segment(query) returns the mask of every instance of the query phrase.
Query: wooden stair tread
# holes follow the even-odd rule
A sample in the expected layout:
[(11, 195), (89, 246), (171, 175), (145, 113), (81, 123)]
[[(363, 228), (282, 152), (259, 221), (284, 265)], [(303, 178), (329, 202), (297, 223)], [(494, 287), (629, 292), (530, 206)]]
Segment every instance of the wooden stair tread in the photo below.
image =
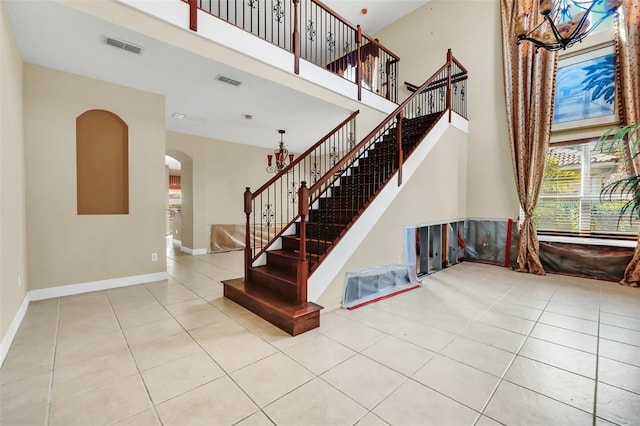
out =
[(264, 265), (250, 268), (252, 272), (274, 277), (289, 284), (293, 286), (297, 285), (296, 281), (297, 277), (278, 268), (271, 267), (268, 265)]

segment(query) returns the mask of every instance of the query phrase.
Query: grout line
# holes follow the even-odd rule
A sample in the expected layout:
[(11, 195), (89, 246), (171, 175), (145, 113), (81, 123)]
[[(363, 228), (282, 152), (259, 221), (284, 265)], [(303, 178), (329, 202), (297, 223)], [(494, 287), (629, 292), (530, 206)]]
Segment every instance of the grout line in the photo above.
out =
[[(545, 305), (540, 314), (522, 342), (519, 346), (511, 360), (503, 372), (494, 388), (487, 399), (481, 410), (481, 413), (484, 413), (489, 404), (491, 400), (494, 396), (507, 373), (515, 361), (519, 354), (522, 348), (525, 344), (529, 338), (532, 332), (538, 324), (540, 318), (543, 314), (553, 298), (557, 291), (557, 288), (551, 296)], [(508, 294), (508, 291), (503, 297)]]
[[(143, 385), (150, 402), (151, 402), (153, 411), (157, 419), (161, 426), (163, 426), (162, 420), (158, 413), (155, 401), (151, 398), (150, 392), (146, 383), (143, 378), (142, 373), (134, 355), (128, 340), (127, 339), (119, 319), (113, 307), (111, 299), (109, 295), (108, 291), (105, 290), (105, 294), (107, 298), (111, 311), (115, 318), (119, 328), (122, 336), (125, 341), (129, 354), (136, 368), (137, 373), (139, 378)], [(143, 288), (150, 294), (149, 290), (143, 285)]]
[(48, 396), (48, 408), (46, 413), (45, 422), (46, 425), (49, 425), (51, 421), (52, 409), (53, 401), (52, 403), (53, 389), (53, 382), (55, 371), (55, 365), (57, 350), (57, 343), (59, 328), (60, 319), (61, 303), (61, 298), (58, 296), (57, 316), (56, 321), (56, 330), (54, 336), (53, 349), (51, 371), (50, 376)]
[[(599, 369), (599, 357), (600, 335), (600, 330), (601, 322), (600, 324), (601, 314), (601, 308), (598, 311), (598, 326), (597, 331), (596, 354), (596, 364), (594, 385), (594, 389), (593, 412), (593, 420), (592, 425), (596, 426), (597, 420), (597, 403), (598, 391)], [(600, 287), (600, 296), (602, 299), (602, 284)], [(602, 303), (600, 299), (600, 307)]]

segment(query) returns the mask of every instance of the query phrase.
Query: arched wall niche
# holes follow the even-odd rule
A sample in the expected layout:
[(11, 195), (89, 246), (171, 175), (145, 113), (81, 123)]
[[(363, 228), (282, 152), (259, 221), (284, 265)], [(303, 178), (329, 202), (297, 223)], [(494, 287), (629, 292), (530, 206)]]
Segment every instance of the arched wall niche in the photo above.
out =
[(128, 158), (128, 127), (124, 120), (110, 111), (95, 109), (84, 112), (76, 118), (76, 154), (77, 176), (77, 214), (84, 215), (129, 214), (129, 181)]

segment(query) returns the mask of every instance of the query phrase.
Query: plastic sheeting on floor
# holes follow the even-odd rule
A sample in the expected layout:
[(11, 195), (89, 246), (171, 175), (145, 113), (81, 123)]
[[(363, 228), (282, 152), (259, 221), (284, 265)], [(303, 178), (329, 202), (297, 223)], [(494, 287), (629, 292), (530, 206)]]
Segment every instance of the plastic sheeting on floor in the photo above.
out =
[(409, 265), (397, 264), (389, 264), (346, 273), (346, 279), (343, 296), (342, 307), (347, 308), (352, 308), (392, 294), (413, 288), (419, 281), (416, 275), (415, 268)]
[(622, 279), (626, 267), (633, 255), (633, 250), (626, 248), (581, 245), (562, 243), (552, 243), (540, 242), (540, 258), (546, 271), (551, 272), (616, 281)]

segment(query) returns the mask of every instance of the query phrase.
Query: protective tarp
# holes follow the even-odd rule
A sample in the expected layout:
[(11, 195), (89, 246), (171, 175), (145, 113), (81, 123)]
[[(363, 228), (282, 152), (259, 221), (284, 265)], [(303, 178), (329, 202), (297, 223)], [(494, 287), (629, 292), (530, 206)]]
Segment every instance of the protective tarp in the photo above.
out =
[(211, 225), (211, 231), (210, 252), (221, 252), (242, 249), (245, 245), (245, 225), (223, 224)]
[(540, 242), (540, 258), (546, 271), (551, 272), (616, 281), (622, 279), (626, 267), (633, 255), (633, 251), (627, 248), (594, 246), (559, 243), (552, 243)]
[(399, 264), (388, 264), (346, 273), (346, 277), (342, 303), (342, 307), (347, 308), (351, 308), (394, 293), (414, 287), (419, 281), (416, 274), (415, 268), (409, 265)]
[(463, 240), (459, 241), (459, 245), (464, 248), (464, 260), (478, 261), (505, 266), (510, 266), (515, 259), (513, 256), (514, 241), (517, 254), (517, 224), (509, 220), (468, 220), (465, 224)]

